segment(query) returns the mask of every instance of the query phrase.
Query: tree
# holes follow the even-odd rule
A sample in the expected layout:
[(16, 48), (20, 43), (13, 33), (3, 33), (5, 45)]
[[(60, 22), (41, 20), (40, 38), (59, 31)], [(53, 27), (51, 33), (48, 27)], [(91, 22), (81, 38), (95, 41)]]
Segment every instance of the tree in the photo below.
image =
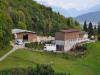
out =
[[(51, 8), (50, 7), (46, 7), (35, 2), (36, 1), (30, 0), (0, 0), (0, 48), (3, 47), (2, 50), (4, 47), (4, 45), (2, 44), (6, 43), (8, 47), (8, 44), (7, 44), (10, 40), (12, 35), (11, 34), (11, 29), (16, 28), (26, 29), (37, 32), (37, 34), (41, 35), (45, 35), (47, 36), (51, 35), (54, 36), (55, 32), (56, 32), (65, 28), (75, 28), (81, 26), (72, 18), (67, 18), (62, 15), (59, 13), (53, 12)], [(6, 14), (5, 16), (2, 14)]]
[(100, 21), (98, 24), (98, 35), (100, 35)]
[(96, 26), (94, 26), (93, 33), (95, 36), (98, 34), (98, 31)]
[(83, 28), (85, 32), (86, 31), (87, 33), (88, 30), (86, 21), (85, 20)]
[(18, 27), (20, 29), (27, 29), (27, 27), (25, 23), (23, 22), (18, 22), (17, 28)]
[(98, 35), (98, 41), (100, 41), (100, 35)]
[(15, 68), (7, 70), (2, 70), (0, 71), (0, 75), (70, 75), (70, 73), (66, 74), (68, 73), (61, 73), (55, 72), (51, 66), (47, 65), (37, 65), (37, 67), (35, 68), (31, 67), (25, 68)]
[(88, 31), (89, 37), (90, 39), (93, 34), (93, 26), (91, 21), (89, 24)]
[[(9, 15), (5, 13), (0, 13), (0, 50), (7, 49), (10, 44), (11, 36), (11, 29), (13, 24), (11, 19)], [(6, 46), (6, 47), (5, 48), (5, 46)]]

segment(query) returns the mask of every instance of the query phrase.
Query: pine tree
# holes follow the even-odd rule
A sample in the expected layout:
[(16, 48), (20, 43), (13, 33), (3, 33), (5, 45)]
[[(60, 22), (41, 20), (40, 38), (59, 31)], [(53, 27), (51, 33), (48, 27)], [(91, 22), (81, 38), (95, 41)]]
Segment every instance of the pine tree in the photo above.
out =
[(85, 32), (86, 31), (87, 33), (88, 30), (86, 21), (85, 20), (83, 28)]
[(100, 35), (100, 21), (98, 24), (98, 35)]
[(95, 37), (98, 33), (98, 31), (96, 26), (94, 26), (93, 33)]
[(88, 31), (89, 37), (90, 39), (93, 34), (93, 26), (91, 21), (89, 24)]

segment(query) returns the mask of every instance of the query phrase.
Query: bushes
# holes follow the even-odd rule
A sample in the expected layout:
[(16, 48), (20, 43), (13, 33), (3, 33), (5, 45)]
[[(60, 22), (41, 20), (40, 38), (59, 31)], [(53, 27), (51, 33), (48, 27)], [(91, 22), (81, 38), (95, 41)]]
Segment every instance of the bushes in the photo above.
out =
[(66, 75), (66, 73), (61, 73), (55, 72), (51, 66), (49, 65), (37, 65), (37, 67), (35, 68), (29, 67), (25, 69), (19, 68), (15, 68), (13, 69), (0, 71), (0, 75)]
[(27, 43), (26, 42), (25, 47), (30, 48), (39, 49), (37, 50), (42, 50), (44, 47), (44, 45), (40, 43), (36, 42), (31, 42), (33, 43)]
[(98, 35), (98, 41), (100, 41), (100, 35)]

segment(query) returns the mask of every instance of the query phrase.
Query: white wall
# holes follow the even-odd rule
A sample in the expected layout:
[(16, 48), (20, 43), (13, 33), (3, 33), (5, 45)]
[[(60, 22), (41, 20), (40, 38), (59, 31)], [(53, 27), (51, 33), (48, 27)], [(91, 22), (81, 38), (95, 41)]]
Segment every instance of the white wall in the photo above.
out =
[(49, 51), (56, 51), (56, 45), (54, 44), (46, 44), (44, 48), (44, 50)]
[(65, 45), (65, 41), (57, 40), (55, 40), (56, 45)]
[(49, 36), (50, 37), (44, 36), (37, 36), (37, 42), (46, 41), (56, 40), (55, 39), (55, 37)]
[(84, 34), (83, 38), (87, 39), (88, 38), (88, 34)]
[(55, 41), (56, 45), (66, 45), (75, 44), (80, 40), (78, 39), (70, 39), (72, 40), (60, 41), (62, 40), (57, 40)]

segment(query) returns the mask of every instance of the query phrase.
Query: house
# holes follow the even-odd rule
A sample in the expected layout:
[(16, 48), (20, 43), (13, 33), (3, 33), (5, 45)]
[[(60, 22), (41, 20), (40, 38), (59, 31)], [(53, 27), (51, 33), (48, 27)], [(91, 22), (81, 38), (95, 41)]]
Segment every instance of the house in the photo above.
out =
[(74, 29), (65, 29), (67, 30), (62, 30), (56, 33), (55, 36), (55, 42), (57, 50), (58, 51), (66, 51), (64, 52), (68, 51), (74, 47), (75, 47), (76, 44), (87, 41), (87, 37), (86, 33), (81, 32), (80, 30)]
[(35, 32), (26, 30), (18, 29), (12, 29), (12, 33), (14, 36), (15, 41), (16, 39), (20, 39), (24, 41), (22, 42), (35, 42), (37, 39), (37, 34)]

